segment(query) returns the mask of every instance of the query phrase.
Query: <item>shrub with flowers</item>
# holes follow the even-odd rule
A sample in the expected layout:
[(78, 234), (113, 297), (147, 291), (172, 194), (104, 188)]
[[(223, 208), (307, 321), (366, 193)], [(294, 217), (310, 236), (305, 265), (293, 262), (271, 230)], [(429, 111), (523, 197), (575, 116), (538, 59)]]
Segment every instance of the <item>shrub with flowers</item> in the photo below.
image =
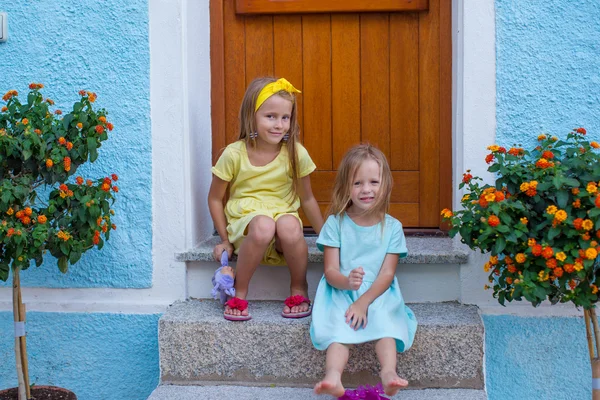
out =
[(597, 150), (600, 146), (597, 142), (586, 140), (586, 129), (578, 128), (569, 133), (564, 141), (554, 136), (538, 135), (538, 146), (531, 150), (515, 147), (509, 149), (496, 145), (490, 146), (486, 161), (489, 165), (488, 171), (496, 174), (495, 186), (483, 184), (482, 179), (471, 175), (469, 170), (464, 174), (459, 189), (466, 189), (461, 201), (462, 209), (454, 212), (444, 208), (442, 218), (451, 224), (450, 237), (460, 233), (461, 241), (472, 249), (491, 254), (489, 261), (483, 267), (489, 274), (489, 283), (485, 289), (493, 289), (493, 295), (503, 305), (508, 301), (525, 299), (536, 306), (547, 299), (553, 304), (570, 302), (589, 310), (598, 300), (598, 287), (600, 283), (597, 258), (600, 251), (600, 158)]
[(108, 139), (114, 125), (107, 120), (107, 113), (104, 109), (94, 110), (93, 105), (97, 97), (95, 93), (82, 90), (79, 97), (70, 110), (51, 109), (55, 102), (41, 94), (42, 84), (31, 82), (26, 101), (20, 101), (17, 90), (10, 90), (2, 98), (5, 103), (0, 109), (0, 280), (7, 281), (11, 267), (13, 274), (13, 306), (15, 325), (15, 351), (19, 384), (19, 399), (30, 398), (24, 329), (18, 329), (25, 319), (25, 309), (22, 304), (19, 272), (30, 267), (33, 262), (39, 267), (48, 253), (55, 257), (60, 271), (66, 273), (69, 265), (75, 264), (86, 251), (96, 247), (100, 249), (116, 227), (112, 222), (114, 195), (118, 191), (116, 174), (98, 179), (88, 179), (75, 175), (82, 164), (96, 161), (102, 142)]
[[(118, 188), (115, 184), (118, 175), (96, 179), (87, 179), (75, 175), (79, 166), (89, 161), (94, 162), (98, 156), (98, 149), (103, 141), (107, 140), (114, 125), (107, 121), (107, 112), (102, 109), (95, 111), (92, 106), (96, 99), (96, 93), (81, 90), (80, 97), (69, 111), (51, 110), (54, 101), (41, 95), (42, 84), (32, 83), (25, 103), (21, 102), (15, 89), (8, 92), (2, 97), (6, 104), (0, 110), (0, 279), (5, 281), (9, 274), (9, 267), (27, 269), (33, 259), (38, 267), (48, 252), (57, 258), (59, 270), (66, 272), (69, 264), (75, 264), (84, 252), (94, 247), (102, 248), (104, 240), (109, 239), (110, 231), (117, 228), (111, 221), (113, 197)], [(48, 196), (42, 200), (38, 191), (47, 187), (42, 193)]]

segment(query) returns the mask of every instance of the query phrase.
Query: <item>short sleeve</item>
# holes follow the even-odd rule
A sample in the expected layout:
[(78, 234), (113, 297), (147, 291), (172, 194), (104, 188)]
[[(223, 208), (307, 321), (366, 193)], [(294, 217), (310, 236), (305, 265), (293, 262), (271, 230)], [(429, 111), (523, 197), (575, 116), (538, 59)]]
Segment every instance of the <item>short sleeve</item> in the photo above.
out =
[(339, 218), (335, 217), (334, 215), (330, 215), (327, 219), (322, 228), (316, 243), (319, 250), (324, 252), (324, 246), (340, 248), (340, 229)]
[(297, 151), (299, 166), (298, 170), (299, 172), (299, 177), (301, 178), (306, 176), (313, 172), (316, 168), (316, 166), (312, 160), (305, 147), (298, 143), (297, 146)]
[(236, 167), (239, 163), (239, 153), (235, 151), (229, 146), (225, 148), (225, 149), (219, 158), (215, 166), (211, 168), (211, 171), (214, 175), (223, 180), (229, 182), (234, 178), (237, 169)]
[(391, 237), (389, 243), (388, 248), (386, 252), (393, 254), (399, 254), (399, 258), (403, 258), (407, 256), (408, 252), (406, 244), (406, 240), (402, 228), (402, 224), (398, 221), (394, 219), (390, 219), (385, 223), (390, 223), (390, 228)]

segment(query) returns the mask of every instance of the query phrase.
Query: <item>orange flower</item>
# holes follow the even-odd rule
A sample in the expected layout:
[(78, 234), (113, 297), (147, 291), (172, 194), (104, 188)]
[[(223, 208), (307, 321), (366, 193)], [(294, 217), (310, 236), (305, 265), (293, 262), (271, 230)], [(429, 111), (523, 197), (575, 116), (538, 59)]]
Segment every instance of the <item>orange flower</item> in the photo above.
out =
[(473, 177), (470, 173), (464, 173), (463, 176), (462, 182), (467, 183), (469, 183)]
[(40, 215), (37, 217), (37, 221), (41, 224), (45, 224), (47, 221), (47, 217), (44, 215)]
[(495, 198), (496, 202), (499, 202), (505, 199), (504, 193), (501, 191), (496, 191), (495, 194)]
[(577, 286), (577, 285), (576, 281), (575, 281), (571, 279), (568, 284), (572, 291), (576, 286)]
[(493, 161), (494, 157), (494, 155), (493, 154), (489, 154), (485, 157), (485, 161), (488, 165), (489, 164)]
[(41, 133), (42, 133), (40, 129), (34, 129), (34, 131), (37, 135), (41, 135)]
[(112, 187), (112, 190), (117, 193), (119, 192), (119, 190), (118, 185), (117, 187), (116, 185)]
[(554, 275), (558, 278), (562, 277), (564, 271), (563, 270), (561, 267), (558, 267), (553, 270)]
[(101, 187), (102, 190), (106, 192), (109, 192), (111, 188), (110, 184), (104, 183), (103, 183)]
[(94, 103), (97, 97), (97, 95), (95, 93), (91, 92), (88, 91), (87, 93), (89, 101), (92, 103)]
[(108, 122), (107, 125), (107, 129), (110, 131), (112, 131), (114, 127), (114, 125), (112, 123)]
[(78, 92), (80, 96), (84, 96), (86, 95), (86, 91), (85, 90), (81, 90)]
[(29, 89), (33, 90), (40, 89), (44, 87), (44, 85), (40, 83), (30, 83), (29, 85)]
[(9, 228), (7, 232), (7, 236), (9, 237), (13, 236), (15, 231), (14, 228)]
[(11, 215), (13, 215), (14, 211), (12, 207), (8, 207), (10, 208), (6, 211), (6, 214), (10, 216)]
[(523, 253), (518, 253), (515, 257), (516, 261), (521, 264), (523, 264), (526, 260), (526, 255)]
[(105, 116), (101, 116), (97, 119), (103, 124), (107, 123), (106, 122), (106, 118)]
[(59, 109), (58, 109), (54, 111), (54, 114), (59, 115), (63, 114), (61, 113), (63, 112)]
[(600, 208), (600, 195), (597, 195), (595, 199), (595, 206)]
[(69, 150), (70, 151), (73, 147), (73, 143), (71, 142), (67, 142), (66, 145), (67, 150)]
[(487, 208), (488, 204), (487, 200), (483, 197), (482, 196), (479, 200), (479, 205), (483, 208)]
[(491, 227), (495, 227), (499, 225), (500, 223), (500, 221), (498, 217), (494, 215), (491, 215), (488, 219), (488, 223)]
[(32, 212), (32, 209), (30, 207), (26, 207), (24, 210), (24, 214), (27, 216), (31, 216)]
[(114, 224), (112, 224), (111, 227), (114, 231), (115, 230), (117, 229), (117, 226)]
[(507, 269), (510, 273), (514, 273), (516, 272), (516, 268), (513, 264), (509, 264), (511, 265), (508, 265)]
[(506, 283), (510, 285), (511, 284), (513, 283), (513, 278), (511, 277), (506, 277)]
[(63, 183), (63, 185), (62, 183), (59, 187), (59, 190), (64, 191), (66, 191), (64, 192), (68, 191), (68, 187), (67, 185)]
[(77, 185), (81, 185), (83, 184), (84, 180), (81, 176), (77, 176), (76, 179), (76, 181)]
[(104, 132), (104, 127), (100, 125), (98, 125), (95, 127), (95, 131), (100, 134)]
[(5, 101), (8, 101), (10, 99), (14, 96), (18, 96), (18, 92), (15, 90), (9, 90), (3, 97), (4, 102)]
[(581, 207), (581, 203), (580, 199), (578, 199), (572, 203), (573, 207), (578, 209), (579, 208)]
[(549, 268), (553, 269), (557, 267), (557, 260), (555, 258), (551, 258), (546, 261), (546, 266)]
[(573, 225), (576, 230), (581, 230), (582, 228), (583, 223), (583, 219), (581, 218), (577, 218), (573, 221)]
[(537, 244), (535, 244), (532, 248), (532, 254), (536, 256), (540, 256), (542, 253), (543, 249), (541, 245)]
[(573, 264), (566, 264), (562, 267), (564, 267), (564, 271), (568, 273), (572, 273), (576, 270), (575, 269)]
[(553, 256), (554, 253), (552, 248), (548, 246), (547, 246), (543, 248), (542, 255), (545, 259), (548, 259)]
[(60, 145), (64, 145), (66, 143), (66, 139), (63, 137), (59, 137), (58, 142)]
[(24, 216), (21, 221), (25, 225), (29, 225), (31, 222), (31, 218), (27, 216)]
[(514, 148), (514, 147), (509, 149), (508, 154), (515, 156), (519, 156), (524, 154), (524, 149), (520, 148)]
[(589, 260), (594, 260), (597, 258), (598, 254), (598, 253), (595, 248), (591, 247), (585, 251), (585, 257)]
[(3, 106), (1, 109), (2, 112), (5, 112), (9, 109), (5, 106)]
[(21, 210), (20, 210), (16, 212), (16, 215), (15, 213), (16, 218), (20, 219), (24, 216), (24, 212)]
[(580, 192), (579, 188), (572, 188), (571, 191), (573, 195), (576, 195), (580, 193)]
[(117, 174), (111, 174), (111, 179), (114, 181), (118, 181), (119, 178), (118, 178)]
[(51, 99), (47, 98), (45, 101), (50, 105), (54, 105), (56, 103)]
[(554, 158), (554, 154), (550, 151), (547, 150), (542, 153), (542, 158), (549, 160)]
[(600, 144), (594, 141), (590, 142), (590, 145), (591, 147), (596, 149), (600, 148)]
[(580, 134), (585, 135), (586, 133), (586, 129), (582, 127), (578, 128), (575, 131)]
[(71, 161), (70, 157), (64, 157), (63, 161), (64, 163), (64, 169), (66, 172), (70, 171), (71, 167)]
[(592, 294), (596, 294), (598, 292), (598, 288), (595, 284), (591, 284), (590, 286), (592, 293)]
[(27, 118), (23, 118), (21, 122), (23, 125), (27, 125), (29, 122)]
[(83, 128), (83, 124), (80, 122), (78, 123), (76, 124), (78, 125), (76, 125), (78, 129), (82, 129)]
[(89, 179), (86, 180), (86, 185), (90, 187), (93, 185), (93, 181)]

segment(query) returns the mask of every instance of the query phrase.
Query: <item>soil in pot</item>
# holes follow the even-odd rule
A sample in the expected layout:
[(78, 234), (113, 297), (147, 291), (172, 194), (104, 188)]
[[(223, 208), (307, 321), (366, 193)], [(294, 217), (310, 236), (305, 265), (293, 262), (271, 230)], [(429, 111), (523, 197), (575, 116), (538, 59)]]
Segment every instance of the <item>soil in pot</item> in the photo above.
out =
[[(76, 395), (72, 392), (63, 388), (51, 386), (35, 386), (31, 388), (31, 400), (77, 400)], [(0, 391), (0, 400), (18, 400), (18, 388), (12, 388), (6, 390)]]

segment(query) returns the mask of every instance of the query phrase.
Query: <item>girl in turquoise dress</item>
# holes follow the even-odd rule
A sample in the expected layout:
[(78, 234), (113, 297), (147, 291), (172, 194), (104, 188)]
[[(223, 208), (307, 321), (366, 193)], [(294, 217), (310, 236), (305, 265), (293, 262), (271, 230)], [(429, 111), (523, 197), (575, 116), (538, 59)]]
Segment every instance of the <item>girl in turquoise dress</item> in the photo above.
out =
[(349, 357), (349, 345), (374, 341), (377, 356), (381, 365), (380, 377), (386, 394), (393, 395), (402, 387), (408, 386), (408, 382), (398, 376), (396, 370), (397, 352), (404, 352), (411, 347), (417, 326), (417, 321), (412, 311), (405, 304), (395, 274), (398, 259), (407, 255), (406, 243), (400, 222), (386, 213), (389, 207), (392, 182), (390, 168), (382, 152), (370, 145), (360, 145), (351, 149), (342, 160), (334, 187), (330, 215), (321, 230), (317, 244), (324, 253), (324, 275), (319, 284), (315, 298), (310, 333), (313, 344), (318, 350), (327, 350), (326, 361), (326, 375), (315, 387), (315, 393), (341, 397), (344, 393), (341, 376)]

